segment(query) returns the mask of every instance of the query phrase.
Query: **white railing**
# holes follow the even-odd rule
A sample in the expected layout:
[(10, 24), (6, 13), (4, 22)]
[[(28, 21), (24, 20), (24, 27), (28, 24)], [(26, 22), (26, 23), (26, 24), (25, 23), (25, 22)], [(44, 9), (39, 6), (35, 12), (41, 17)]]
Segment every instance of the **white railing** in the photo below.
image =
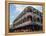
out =
[(25, 22), (14, 27), (16, 28), (25, 26), (31, 24), (31, 21), (26, 21), (28, 22)]

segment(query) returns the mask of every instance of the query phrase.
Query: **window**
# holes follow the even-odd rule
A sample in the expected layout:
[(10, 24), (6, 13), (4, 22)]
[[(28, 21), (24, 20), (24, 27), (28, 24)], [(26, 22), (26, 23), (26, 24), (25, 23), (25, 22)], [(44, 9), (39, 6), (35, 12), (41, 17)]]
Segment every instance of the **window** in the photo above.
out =
[(33, 17), (34, 21), (35, 23), (37, 18), (36, 17), (36, 16)]
[(36, 10), (34, 10), (33, 13), (36, 14)]
[(37, 18), (37, 22), (40, 22), (40, 18)]
[(41, 16), (41, 25), (43, 22), (42, 18), (43, 19)]
[(29, 16), (27, 16), (27, 21), (29, 21)]
[(38, 10), (34, 10), (33, 13), (39, 15), (39, 14)]
[(32, 21), (32, 17), (31, 15), (29, 19)]
[(25, 12), (32, 12), (32, 10), (29, 5), (25, 10), (27, 11)]
[(23, 22), (24, 24), (24, 20), (23, 18)]
[(32, 21), (32, 16), (29, 15), (27, 18), (27, 21), (30, 21), (28, 20)]
[(24, 22), (26, 22), (26, 18), (24, 18)]

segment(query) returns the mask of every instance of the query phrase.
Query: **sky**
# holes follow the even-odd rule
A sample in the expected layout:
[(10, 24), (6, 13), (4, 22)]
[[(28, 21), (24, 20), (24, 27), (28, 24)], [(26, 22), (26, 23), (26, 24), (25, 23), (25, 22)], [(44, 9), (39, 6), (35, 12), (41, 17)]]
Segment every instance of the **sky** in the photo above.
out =
[(26, 5), (14, 4), (10, 4), (10, 25), (14, 23), (13, 22), (15, 19), (24, 9), (25, 8), (28, 6), (34, 7), (36, 9), (42, 12), (42, 6), (38, 5), (37, 6), (35, 5)]

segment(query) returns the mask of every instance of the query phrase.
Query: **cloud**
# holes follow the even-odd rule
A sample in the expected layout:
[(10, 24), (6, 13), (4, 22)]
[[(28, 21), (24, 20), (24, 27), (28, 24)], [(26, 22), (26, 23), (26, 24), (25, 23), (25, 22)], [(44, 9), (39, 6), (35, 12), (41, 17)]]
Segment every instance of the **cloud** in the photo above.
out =
[(17, 11), (22, 12), (26, 6), (24, 5), (14, 4), (16, 8), (16, 10), (19, 10)]
[(35, 6), (31, 6), (38, 10), (42, 12), (42, 6), (37, 6), (39, 5)]
[(34, 6), (36, 5), (24, 5), (14, 4), (16, 8), (16, 10), (20, 11), (21, 13), (22, 9), (23, 11), (25, 7), (30, 6), (31, 6), (42, 12), (42, 6), (38, 5)]

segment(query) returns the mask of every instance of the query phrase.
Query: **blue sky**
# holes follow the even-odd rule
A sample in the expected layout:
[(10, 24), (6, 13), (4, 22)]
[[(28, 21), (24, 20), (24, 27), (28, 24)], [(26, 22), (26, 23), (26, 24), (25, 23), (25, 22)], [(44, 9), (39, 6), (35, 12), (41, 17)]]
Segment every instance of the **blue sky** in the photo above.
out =
[(16, 17), (23, 11), (25, 7), (30, 6), (31, 6), (42, 12), (42, 6), (36, 5), (38, 6), (32, 5), (24, 5), (14, 4), (10, 4), (10, 25), (11, 25)]

